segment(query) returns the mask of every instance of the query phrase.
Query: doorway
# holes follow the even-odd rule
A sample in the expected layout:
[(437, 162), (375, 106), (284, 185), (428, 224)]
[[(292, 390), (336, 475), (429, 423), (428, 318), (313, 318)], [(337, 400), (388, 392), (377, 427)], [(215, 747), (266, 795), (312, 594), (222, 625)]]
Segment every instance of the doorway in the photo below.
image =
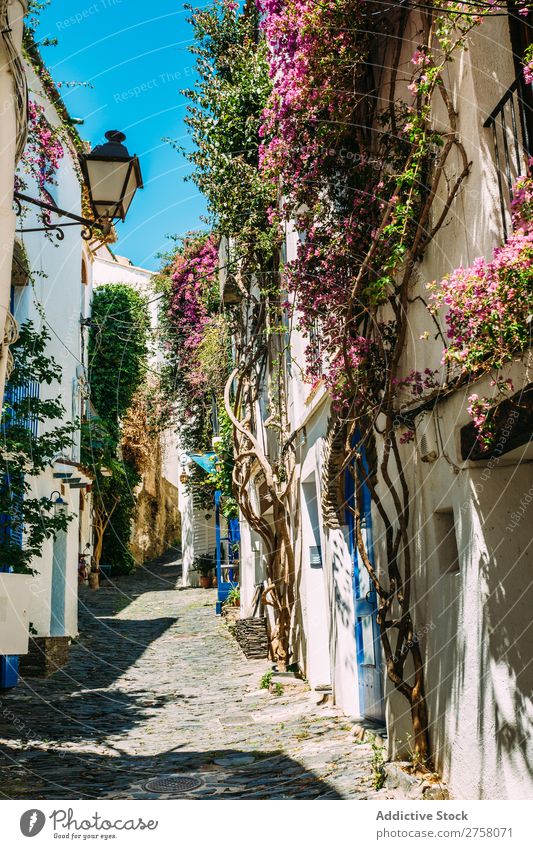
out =
[(67, 532), (61, 529), (54, 540), (53, 547), (52, 572), (50, 636), (65, 636), (65, 610), (66, 588), (67, 550)]
[[(361, 717), (382, 723), (385, 719), (383, 684), (383, 672), (381, 658), (381, 648), (377, 618), (377, 595), (368, 572), (361, 559), (357, 548), (353, 508), (355, 504), (355, 486), (352, 466), (346, 473), (347, 520), (349, 528), (350, 551), (353, 564), (353, 592), (355, 623), (355, 637), (358, 675), (359, 707)], [(372, 563), (374, 562), (370, 490), (364, 481), (360, 481), (362, 507), (361, 518), (361, 532), (365, 548)]]

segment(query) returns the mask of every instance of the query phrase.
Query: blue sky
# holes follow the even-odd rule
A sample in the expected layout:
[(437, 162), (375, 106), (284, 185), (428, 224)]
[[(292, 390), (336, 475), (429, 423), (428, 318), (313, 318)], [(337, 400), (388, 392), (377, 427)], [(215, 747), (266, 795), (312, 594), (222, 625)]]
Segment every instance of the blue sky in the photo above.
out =
[(107, 129), (119, 129), (127, 134), (126, 147), (140, 158), (145, 188), (137, 193), (125, 223), (117, 225), (118, 241), (113, 247), (115, 252), (127, 256), (137, 265), (153, 269), (158, 267), (157, 253), (170, 247), (169, 234), (179, 235), (202, 226), (201, 217), (205, 212), (205, 202), (193, 183), (183, 181), (191, 168), (181, 154), (161, 140), (169, 136), (190, 149), (184, 122), (186, 100), (180, 92), (194, 82), (194, 57), (188, 52), (193, 34), (181, 0), (93, 0), (52, 0), (50, 6), (42, 12), (38, 38), (57, 37), (59, 45), (42, 49), (43, 56), (56, 82), (91, 82), (92, 88), (62, 87), (62, 95), (71, 114), (85, 120), (79, 128), (81, 135), (93, 145), (101, 142)]

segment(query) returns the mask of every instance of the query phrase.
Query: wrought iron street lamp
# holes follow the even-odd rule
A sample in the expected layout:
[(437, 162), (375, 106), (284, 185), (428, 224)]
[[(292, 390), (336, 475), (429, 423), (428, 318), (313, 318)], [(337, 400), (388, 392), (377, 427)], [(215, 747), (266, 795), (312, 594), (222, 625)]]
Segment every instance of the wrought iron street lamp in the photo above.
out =
[[(67, 505), (63, 498), (62, 498), (61, 494), (57, 489), (51, 493), (50, 498), (51, 503), (52, 501), (54, 512), (56, 514), (62, 511)], [(58, 496), (55, 499), (54, 496)]]
[(143, 186), (139, 161), (137, 156), (130, 156), (123, 143), (126, 137), (122, 132), (113, 129), (105, 134), (107, 142), (94, 148), (91, 153), (81, 157), (82, 172), (89, 191), (92, 210), (96, 220), (111, 222), (118, 219), (124, 221), (135, 192)]
[(17, 232), (32, 232), (55, 231), (59, 241), (64, 238), (63, 228), (69, 226), (82, 225), (81, 235), (84, 240), (92, 239), (95, 227), (106, 234), (110, 231), (113, 221), (118, 220), (124, 221), (136, 191), (143, 186), (139, 161), (136, 155), (131, 156), (124, 145), (125, 135), (116, 130), (106, 132), (106, 143), (96, 146), (91, 152), (80, 156), (80, 164), (89, 195), (93, 220), (69, 212), (50, 202), (35, 199), (15, 191), (14, 197), (20, 213), (22, 209), (22, 203), (28, 203), (48, 212), (69, 219), (68, 223), (63, 222), (57, 223), (47, 222), (41, 227), (22, 229)]

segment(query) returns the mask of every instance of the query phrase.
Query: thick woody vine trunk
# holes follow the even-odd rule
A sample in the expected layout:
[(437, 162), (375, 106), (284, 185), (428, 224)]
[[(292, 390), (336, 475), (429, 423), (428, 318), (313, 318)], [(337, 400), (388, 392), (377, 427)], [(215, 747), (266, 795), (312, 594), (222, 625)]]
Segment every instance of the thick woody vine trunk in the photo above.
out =
[[(453, 203), (470, 170), (470, 163), (457, 130), (457, 115), (443, 74), (444, 62), (437, 68), (429, 57), (424, 70), (432, 69), (432, 82), (427, 90), (421, 90), (416, 99), (420, 131), (417, 143), (411, 146), (402, 165), (397, 164), (397, 172), (402, 175), (388, 201), (384, 201), (381, 220), (376, 223), (375, 234), (353, 276), (346, 312), (344, 336), (339, 347), (344, 359), (345, 374), (358, 407), (345, 421), (346, 432), (343, 471), (355, 460), (356, 497), (354, 509), (357, 549), (378, 595), (378, 621), (387, 675), (397, 691), (403, 695), (409, 707), (414, 737), (414, 753), (418, 761), (427, 766), (431, 765), (428, 710), (426, 699), (423, 655), (413, 620), (410, 521), (409, 507), (412, 496), (407, 483), (397, 436), (399, 424), (414, 430), (414, 419), (408, 420), (398, 409), (398, 389), (406, 363), (409, 323), (408, 313), (413, 293), (413, 275), (427, 248), (445, 223)], [(402, 259), (392, 271), (384, 307), (363, 303), (365, 287), (372, 275), (381, 275), (383, 262), (387, 263), (388, 253), (383, 254), (383, 233), (394, 229), (397, 197), (403, 200), (403, 231), (395, 235), (403, 246)], [(367, 485), (384, 530), (381, 565), (379, 574), (370, 558), (361, 529), (361, 482)], [(353, 336), (357, 331), (372, 337), (381, 358), (383, 373), (365, 382), (365, 373), (353, 374), (349, 351)], [(388, 94), (391, 129), (396, 132), (397, 77), (403, 39), (399, 38), (391, 57), (392, 67)], [(376, 440), (382, 440), (382, 456), (371, 471), (362, 459), (360, 446), (352, 447), (356, 431), (363, 435), (359, 444), (376, 447)], [(431, 118), (434, 97), (440, 98), (446, 118), (438, 125), (441, 143), (437, 148), (431, 141), (433, 130)], [(431, 46), (439, 41), (434, 31), (435, 20), (430, 6), (423, 18), (423, 40), (431, 57)], [(388, 321), (394, 324), (394, 339), (390, 345), (380, 336), (379, 325)], [(452, 38), (447, 50), (450, 56), (456, 48)], [(404, 175), (409, 175), (408, 190), (402, 182)], [(401, 33), (407, 19), (405, 13), (400, 22)]]
[[(275, 335), (264, 331), (268, 323), (268, 306), (262, 304), (256, 307), (250, 326), (242, 325), (238, 334), (236, 367), (227, 380), (224, 396), (225, 409), (233, 425), (234, 439), (234, 466), (233, 475), (234, 493), (243, 516), (250, 526), (262, 538), (266, 563), (266, 583), (263, 593), (263, 603), (272, 609), (274, 624), (269, 635), (271, 654), (281, 670), (289, 664), (291, 652), (290, 644), (294, 594), (295, 563), (291, 519), (294, 509), (293, 485), (294, 473), (294, 449), (288, 436), (283, 367)], [(267, 456), (258, 428), (275, 435), (276, 457)], [(271, 415), (263, 422), (257, 422), (256, 415), (260, 396), (266, 392)], [(255, 487), (255, 499), (251, 494), (251, 487)]]
[(93, 562), (94, 567), (98, 569), (102, 555), (104, 536), (116, 507), (120, 499), (117, 498), (107, 514), (102, 506), (93, 508), (93, 525), (94, 537)]
[[(387, 674), (396, 689), (408, 701), (413, 730), (413, 748), (417, 762), (431, 768), (431, 754), (429, 734), (429, 721), (425, 691), (423, 658), (412, 615), (412, 593), (411, 554), (409, 534), (409, 492), (394, 435), (390, 430), (391, 435), (385, 438), (383, 455), (379, 467), (381, 487), (393, 503), (393, 514), (385, 509), (383, 498), (376, 488), (374, 474), (363, 461), (360, 444), (347, 455), (348, 461), (355, 460), (354, 474), (356, 495), (353, 509), (354, 515), (356, 544), (359, 556), (369, 575), (379, 600), (377, 617)], [(384, 528), (384, 567), (379, 571), (371, 560), (362, 529), (362, 482), (369, 488), (373, 502)], [(392, 457), (395, 463), (395, 475), (393, 480), (389, 466)], [(365, 440), (374, 442), (376, 437), (368, 429)], [(348, 444), (354, 440), (351, 429)], [(412, 669), (407, 666), (410, 660)]]

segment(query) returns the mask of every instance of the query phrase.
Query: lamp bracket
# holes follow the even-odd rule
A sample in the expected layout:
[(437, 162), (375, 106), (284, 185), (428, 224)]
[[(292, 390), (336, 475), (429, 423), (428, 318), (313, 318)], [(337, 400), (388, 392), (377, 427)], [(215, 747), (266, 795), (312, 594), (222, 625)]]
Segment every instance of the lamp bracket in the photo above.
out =
[(30, 204), (65, 218), (70, 219), (67, 223), (63, 222), (56, 224), (45, 225), (41, 227), (27, 228), (21, 228), (16, 231), (20, 233), (39, 232), (55, 232), (57, 241), (61, 241), (65, 238), (64, 228), (70, 226), (82, 226), (81, 237), (86, 241), (93, 239), (93, 231), (96, 226), (99, 226), (99, 222), (82, 217), (69, 212), (53, 204), (40, 200), (35, 199), (15, 191), (14, 194), (14, 200), (17, 207), (17, 215), (22, 214), (22, 203)]

